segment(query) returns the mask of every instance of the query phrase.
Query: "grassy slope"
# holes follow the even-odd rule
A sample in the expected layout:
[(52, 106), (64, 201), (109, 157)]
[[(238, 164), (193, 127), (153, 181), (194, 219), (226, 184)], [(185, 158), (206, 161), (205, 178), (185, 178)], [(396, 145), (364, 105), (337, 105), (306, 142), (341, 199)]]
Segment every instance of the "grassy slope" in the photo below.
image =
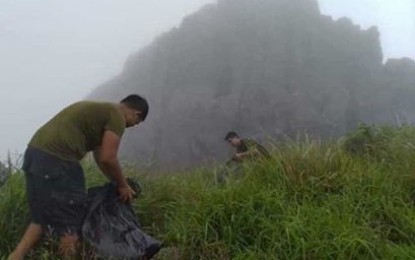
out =
[[(245, 166), (245, 175), (222, 186), (214, 185), (212, 170), (202, 169), (159, 177), (140, 175), (140, 179), (144, 186), (143, 196), (135, 202), (134, 206), (146, 231), (162, 240), (173, 249), (164, 255), (167, 259), (223, 259), (415, 259), (415, 211), (413, 206), (415, 158), (415, 130), (408, 127), (397, 129), (363, 127), (351, 135), (336, 143), (326, 144), (308, 140), (300, 142), (287, 141), (275, 148), (273, 162)], [(27, 221), (27, 210), (24, 197), (24, 182), (21, 174), (14, 174), (0, 190), (0, 256), (5, 256), (19, 238)], [(50, 249), (55, 245), (45, 242), (33, 253), (37, 259), (50, 259)], [(93, 167), (87, 167), (89, 186), (104, 181)], [(135, 171), (131, 169), (128, 175), (135, 176)]]

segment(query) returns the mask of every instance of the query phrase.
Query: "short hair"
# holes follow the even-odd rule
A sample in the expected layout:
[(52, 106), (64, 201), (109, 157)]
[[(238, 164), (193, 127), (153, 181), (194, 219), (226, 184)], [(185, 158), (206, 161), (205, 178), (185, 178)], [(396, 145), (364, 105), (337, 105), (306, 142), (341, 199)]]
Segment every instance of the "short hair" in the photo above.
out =
[(227, 133), (225, 137), (225, 141), (226, 141), (231, 138), (238, 137), (239, 137), (236, 132), (232, 131), (231, 131)]
[(146, 118), (149, 110), (149, 107), (146, 99), (138, 95), (134, 94), (130, 95), (121, 100), (120, 103), (124, 104), (128, 107), (139, 111), (142, 113), (142, 118), (143, 122)]

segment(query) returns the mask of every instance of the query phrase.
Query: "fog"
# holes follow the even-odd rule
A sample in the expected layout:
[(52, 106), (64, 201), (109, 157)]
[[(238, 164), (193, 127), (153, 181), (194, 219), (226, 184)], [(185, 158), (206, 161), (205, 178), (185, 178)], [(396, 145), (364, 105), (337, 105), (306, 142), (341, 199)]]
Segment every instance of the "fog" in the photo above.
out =
[(61, 1), (43, 0), (36, 1), (16, 0), (0, 0), (0, 85), (2, 94), (0, 96), (0, 116), (2, 123), (0, 130), (0, 159), (4, 159), (9, 150), (12, 154), (21, 154), (34, 131), (64, 106), (85, 96), (97, 85), (119, 73), (127, 56), (150, 43), (155, 36), (179, 24), (181, 19), (212, 0), (178, 0), (172, 1), (138, 0), (122, 0)]
[[(121, 70), (125, 60), (130, 54), (151, 43), (153, 38), (175, 26), (179, 25), (182, 18), (214, 0), (178, 0), (172, 1), (138, 0), (126, 0), (56, 1), (46, 0), (30, 1), (16, 0), (10, 1), (0, 0), (0, 81), (1, 91), (0, 100), (2, 125), (0, 129), (0, 160), (5, 158), (8, 151), (14, 154), (22, 153), (33, 132), (61, 108), (70, 103), (84, 97), (95, 87), (118, 74)], [(336, 18), (347, 16), (365, 29), (373, 25), (378, 26), (381, 34), (382, 46), (385, 58), (415, 57), (415, 3), (411, 0), (370, 0), (364, 1), (320, 0), (321, 11)]]

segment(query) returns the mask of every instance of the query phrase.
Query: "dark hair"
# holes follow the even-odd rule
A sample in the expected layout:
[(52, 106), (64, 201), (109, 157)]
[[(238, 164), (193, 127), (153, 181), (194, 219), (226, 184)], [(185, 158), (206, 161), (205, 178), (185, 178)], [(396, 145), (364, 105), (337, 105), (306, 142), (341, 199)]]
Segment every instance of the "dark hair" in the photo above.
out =
[(240, 137), (235, 133), (237, 132), (231, 131), (227, 133), (225, 137), (225, 141), (226, 141), (231, 138), (238, 137)]
[(130, 108), (140, 111), (142, 114), (142, 120), (143, 122), (146, 118), (149, 110), (149, 107), (147, 101), (142, 97), (138, 95), (134, 94), (132, 94), (121, 100), (120, 103), (124, 104)]

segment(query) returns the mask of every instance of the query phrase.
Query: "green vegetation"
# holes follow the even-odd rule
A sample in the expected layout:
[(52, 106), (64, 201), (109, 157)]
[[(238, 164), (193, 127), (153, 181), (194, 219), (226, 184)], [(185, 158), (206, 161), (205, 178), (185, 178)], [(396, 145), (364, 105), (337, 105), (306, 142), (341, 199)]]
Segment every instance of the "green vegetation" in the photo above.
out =
[[(197, 169), (193, 171), (159, 176), (141, 174), (137, 176), (132, 169), (128, 175), (138, 177), (144, 186), (143, 195), (133, 203), (145, 231), (164, 241), (169, 250), (161, 254), (158, 259), (247, 259), (415, 259), (415, 210), (413, 206), (415, 186), (415, 129), (408, 127), (396, 128), (361, 126), (358, 130), (334, 143), (325, 143), (313, 140), (289, 141), (276, 145), (273, 150), (273, 161), (244, 166), (244, 175), (221, 186), (214, 184), (213, 169)], [(24, 195), (24, 179), (20, 172), (10, 177), (5, 185), (0, 188), (0, 255), (5, 256), (18, 240), (28, 221)], [(38, 247), (33, 254), (38, 259), (50, 259), (53, 243), (48, 242)], [(94, 167), (87, 165), (89, 186), (103, 182), (102, 178)]]

